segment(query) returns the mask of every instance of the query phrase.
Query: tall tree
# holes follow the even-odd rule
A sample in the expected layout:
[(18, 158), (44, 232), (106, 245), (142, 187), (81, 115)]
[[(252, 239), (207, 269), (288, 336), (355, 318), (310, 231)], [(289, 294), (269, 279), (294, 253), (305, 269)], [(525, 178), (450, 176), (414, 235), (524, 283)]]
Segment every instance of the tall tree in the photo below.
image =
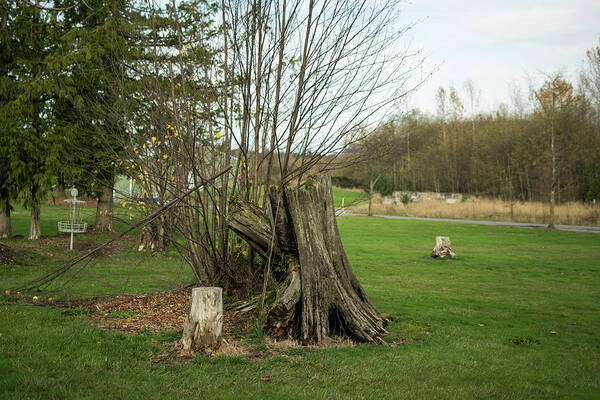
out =
[(63, 13), (63, 29), (61, 53), (61, 62), (55, 73), (60, 78), (63, 96), (57, 100), (55, 108), (56, 126), (62, 132), (63, 156), (68, 162), (67, 174), (61, 170), (61, 175), (71, 176), (72, 183), (81, 185), (98, 200), (94, 229), (101, 231), (112, 231), (114, 206), (113, 191), (118, 167), (113, 161), (122, 154), (122, 146), (124, 142), (127, 107), (131, 100), (125, 92), (116, 92), (126, 78), (126, 64), (132, 64), (136, 51), (135, 40), (136, 34), (132, 19), (137, 15), (126, 0), (96, 1), (92, 0), (77, 4)]
[(15, 45), (12, 31), (15, 27), (12, 20), (14, 15), (11, 11), (15, 5), (13, 1), (3, 0), (0, 4), (0, 127), (0, 149), (2, 149), (0, 156), (0, 238), (6, 238), (11, 236), (11, 202), (16, 196), (18, 192), (18, 178), (11, 167), (18, 152), (16, 145), (17, 126), (9, 112), (8, 104), (14, 100), (15, 91), (15, 76), (11, 73), (14, 67), (15, 57), (14, 49)]
[(56, 29), (57, 21), (52, 14), (29, 2), (17, 2), (10, 12), (14, 15), (12, 22), (14, 28), (12, 32), (15, 46), (13, 50), (17, 56), (9, 74), (15, 81), (15, 98), (9, 105), (10, 118), (16, 122), (20, 132), (16, 139), (16, 145), (19, 150), (19, 158), (11, 164), (12, 174), (20, 176), (25, 190), (24, 195), (25, 205), (31, 209), (29, 239), (39, 239), (41, 234), (40, 227), (40, 212), (41, 200), (45, 195), (51, 181), (56, 162), (51, 150), (53, 137), (52, 136), (51, 104), (55, 88), (51, 77), (46, 68), (56, 46)]
[(549, 194), (550, 210), (548, 227), (553, 229), (554, 225), (556, 194), (560, 188), (558, 182), (560, 171), (561, 161), (559, 157), (561, 150), (561, 142), (559, 138), (567, 134), (568, 125), (563, 122), (574, 105), (573, 88), (571, 84), (567, 82), (562, 78), (561, 74), (557, 73), (549, 77), (540, 89), (534, 92), (535, 99), (537, 100), (537, 111), (544, 120), (548, 135), (550, 158), (550, 177)]

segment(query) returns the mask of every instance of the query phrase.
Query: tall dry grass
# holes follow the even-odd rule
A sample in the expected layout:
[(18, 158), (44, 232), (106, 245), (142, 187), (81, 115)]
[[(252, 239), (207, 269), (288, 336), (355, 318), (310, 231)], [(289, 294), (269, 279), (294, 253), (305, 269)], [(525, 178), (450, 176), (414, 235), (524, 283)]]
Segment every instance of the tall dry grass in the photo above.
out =
[[(475, 198), (449, 205), (445, 200), (420, 200), (406, 206), (401, 203), (395, 204), (376, 195), (373, 201), (373, 214), (422, 217), (463, 219), (535, 223), (547, 224), (549, 220), (549, 204), (540, 202), (513, 202), (512, 213), (510, 203), (498, 199), (480, 198)], [(568, 225), (577, 225), (600, 226), (600, 207), (596, 205), (590, 205), (579, 202), (569, 202), (555, 206), (555, 224)], [(364, 202), (352, 208), (352, 212), (366, 214), (368, 210), (368, 204)]]

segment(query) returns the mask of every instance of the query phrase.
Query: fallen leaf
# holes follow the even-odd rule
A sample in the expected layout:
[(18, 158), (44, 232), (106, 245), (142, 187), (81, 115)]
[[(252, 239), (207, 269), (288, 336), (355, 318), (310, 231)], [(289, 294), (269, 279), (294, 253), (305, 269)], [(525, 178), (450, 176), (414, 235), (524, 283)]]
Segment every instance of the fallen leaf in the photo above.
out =
[(270, 376), (267, 376), (263, 377), (263, 382), (265, 382), (265, 383), (270, 381), (271, 377)]
[(559, 332), (554, 331), (550, 331), (551, 334), (555, 335)]

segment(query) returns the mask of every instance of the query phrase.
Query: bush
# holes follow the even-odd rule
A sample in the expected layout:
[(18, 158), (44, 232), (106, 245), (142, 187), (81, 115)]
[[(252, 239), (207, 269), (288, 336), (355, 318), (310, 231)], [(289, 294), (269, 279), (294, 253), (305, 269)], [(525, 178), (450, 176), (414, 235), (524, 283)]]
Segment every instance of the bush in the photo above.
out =
[(392, 181), (385, 177), (381, 177), (377, 182), (374, 187), (374, 190), (379, 193), (383, 196), (387, 196), (391, 195), (394, 191), (394, 186)]
[(409, 192), (402, 192), (400, 195), (400, 200), (403, 204), (404, 206), (408, 206), (408, 205), (411, 201), (411, 196)]
[(352, 179), (345, 176), (333, 176), (331, 179), (334, 186), (341, 188), (353, 188), (360, 187), (361, 185)]

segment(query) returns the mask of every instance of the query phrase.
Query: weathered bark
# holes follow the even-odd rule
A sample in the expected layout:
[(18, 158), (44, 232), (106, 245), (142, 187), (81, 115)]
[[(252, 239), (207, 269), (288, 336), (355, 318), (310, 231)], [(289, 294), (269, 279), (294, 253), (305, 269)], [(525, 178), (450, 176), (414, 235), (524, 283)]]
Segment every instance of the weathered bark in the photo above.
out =
[(10, 202), (7, 197), (6, 199), (0, 199), (0, 238), (11, 238), (11, 221), (10, 217), (11, 217), (10, 213), (11, 209)]
[[(301, 188), (289, 189), (279, 193), (270, 192), (270, 212), (274, 217), (275, 203), (281, 208), (277, 216), (274, 252), (289, 260), (289, 272), (285, 283), (278, 291), (277, 298), (268, 312), (266, 328), (278, 337), (293, 336), (305, 342), (320, 343), (335, 335), (343, 335), (362, 342), (384, 343), (385, 320), (375, 308), (355, 276), (344, 251), (337, 227), (330, 178), (323, 176)], [(230, 215), (232, 229), (260, 252), (267, 253), (273, 237), (270, 220), (275, 220), (264, 215), (258, 208), (246, 203), (236, 201)]]
[(102, 191), (98, 199), (97, 207), (97, 211), (94, 224), (94, 229), (102, 232), (106, 231), (111, 232), (114, 230), (113, 219), (114, 202), (113, 197), (113, 189), (112, 185), (108, 186), (103, 186)]
[(140, 243), (137, 251), (150, 250), (151, 253), (155, 252), (166, 253), (170, 244), (172, 236), (171, 219), (173, 217), (172, 213), (167, 213), (160, 216), (155, 220), (140, 229)]
[[(551, 123), (551, 174), (550, 197), (550, 211), (548, 228), (552, 229), (554, 228), (555, 212), (555, 199), (557, 176), (556, 160), (555, 143), (554, 124), (554, 120), (552, 116)], [(553, 99), (554, 101), (554, 94)]]
[(376, 176), (378, 177), (371, 177), (370, 181), (369, 182), (369, 195), (368, 212), (368, 216), (372, 216), (373, 215), (372, 210), (372, 205), (373, 197), (375, 193), (375, 189), (374, 188), (377, 182), (380, 178), (380, 176)]
[(32, 198), (30, 219), (29, 240), (35, 240), (40, 239), (41, 235), (40, 222), (40, 209), (39, 188), (37, 185), (33, 185), (31, 190), (31, 194)]
[[(229, 205), (229, 212), (232, 217), (229, 222), (229, 228), (235, 232), (240, 236), (261, 255), (268, 257), (270, 246), (273, 240), (270, 220), (260, 208), (254, 204), (241, 198), (234, 198)], [(273, 254), (281, 255), (282, 253), (275, 241), (272, 250)]]
[(451, 258), (456, 258), (456, 255), (452, 247), (449, 237), (436, 236), (435, 246), (431, 254), (431, 257), (438, 258), (450, 257)]
[(220, 346), (223, 320), (222, 293), (222, 289), (218, 287), (201, 287), (192, 289), (192, 296), (190, 310), (184, 326), (182, 338), (183, 352), (198, 351), (206, 351), (210, 352), (216, 350)]
[(142, 251), (147, 249), (152, 252), (156, 246), (156, 241), (155, 234), (154, 230), (151, 225), (147, 225), (140, 228), (140, 243), (137, 251)]

